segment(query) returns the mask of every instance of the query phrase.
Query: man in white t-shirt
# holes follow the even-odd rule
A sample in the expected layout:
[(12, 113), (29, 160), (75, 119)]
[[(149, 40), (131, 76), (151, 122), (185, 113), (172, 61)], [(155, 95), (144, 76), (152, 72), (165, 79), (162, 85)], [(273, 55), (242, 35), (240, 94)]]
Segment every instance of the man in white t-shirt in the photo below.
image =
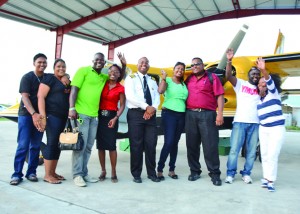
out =
[(258, 141), (258, 132), (259, 122), (257, 110), (257, 104), (259, 100), (258, 88), (257, 87), (260, 77), (260, 72), (257, 67), (253, 67), (249, 70), (248, 75), (248, 81), (243, 80), (239, 79), (232, 75), (232, 66), (231, 62), (234, 55), (233, 49), (227, 49), (227, 56), (226, 77), (228, 81), (232, 84), (236, 94), (237, 105), (236, 112), (233, 122), (233, 126), (230, 141), (231, 148), (229, 154), (227, 164), (227, 176), (224, 182), (230, 184), (233, 182), (235, 174), (237, 173), (237, 166), (238, 156), (241, 149), (245, 142), (246, 145), (246, 158), (244, 166), (244, 169), (240, 171), (243, 181), (248, 184), (252, 184), (252, 180), (250, 176), (254, 164), (256, 153), (256, 149)]

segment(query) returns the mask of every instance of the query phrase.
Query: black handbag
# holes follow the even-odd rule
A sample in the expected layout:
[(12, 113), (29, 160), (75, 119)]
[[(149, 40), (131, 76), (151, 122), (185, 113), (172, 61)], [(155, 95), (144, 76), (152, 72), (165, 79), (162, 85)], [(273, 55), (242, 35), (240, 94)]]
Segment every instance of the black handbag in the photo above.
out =
[(68, 118), (66, 123), (64, 131), (60, 134), (59, 141), (59, 148), (62, 150), (73, 150), (78, 151), (82, 150), (84, 142), (81, 131), (80, 133), (78, 128), (76, 119), (72, 119)]

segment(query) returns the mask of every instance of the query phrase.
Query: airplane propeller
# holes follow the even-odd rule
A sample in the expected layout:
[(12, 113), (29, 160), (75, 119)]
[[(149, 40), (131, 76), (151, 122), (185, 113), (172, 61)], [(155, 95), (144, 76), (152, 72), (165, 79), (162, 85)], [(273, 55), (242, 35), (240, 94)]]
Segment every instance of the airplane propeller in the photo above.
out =
[(234, 48), (232, 49), (236, 52), (238, 49), (247, 31), (249, 27), (248, 26), (244, 24), (238, 32), (234, 38), (231, 42), (227, 49), (225, 51), (217, 67), (217, 69), (221, 69), (223, 70), (226, 66), (227, 61), (226, 52), (228, 48)]

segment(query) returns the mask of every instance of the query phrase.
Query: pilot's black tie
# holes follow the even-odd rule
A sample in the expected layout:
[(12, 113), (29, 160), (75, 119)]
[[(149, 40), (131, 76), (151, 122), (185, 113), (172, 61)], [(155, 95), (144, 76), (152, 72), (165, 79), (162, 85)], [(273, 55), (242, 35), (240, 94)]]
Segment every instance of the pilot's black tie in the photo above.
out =
[(146, 103), (150, 106), (152, 105), (152, 101), (150, 91), (148, 85), (147, 86), (146, 76), (142, 77), (144, 78), (144, 98), (146, 99)]

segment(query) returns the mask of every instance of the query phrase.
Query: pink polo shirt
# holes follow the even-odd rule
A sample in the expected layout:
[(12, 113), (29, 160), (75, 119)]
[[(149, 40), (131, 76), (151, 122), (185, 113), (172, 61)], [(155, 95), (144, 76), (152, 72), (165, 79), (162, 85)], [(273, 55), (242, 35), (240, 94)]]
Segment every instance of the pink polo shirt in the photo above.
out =
[(186, 103), (187, 109), (203, 108), (204, 109), (211, 110), (215, 111), (217, 107), (217, 96), (224, 94), (224, 89), (218, 77), (214, 74), (212, 74), (213, 80), (213, 84), (211, 84), (207, 74), (206, 72), (200, 79), (197, 79), (193, 74), (190, 78), (187, 84), (188, 92), (188, 97)]

